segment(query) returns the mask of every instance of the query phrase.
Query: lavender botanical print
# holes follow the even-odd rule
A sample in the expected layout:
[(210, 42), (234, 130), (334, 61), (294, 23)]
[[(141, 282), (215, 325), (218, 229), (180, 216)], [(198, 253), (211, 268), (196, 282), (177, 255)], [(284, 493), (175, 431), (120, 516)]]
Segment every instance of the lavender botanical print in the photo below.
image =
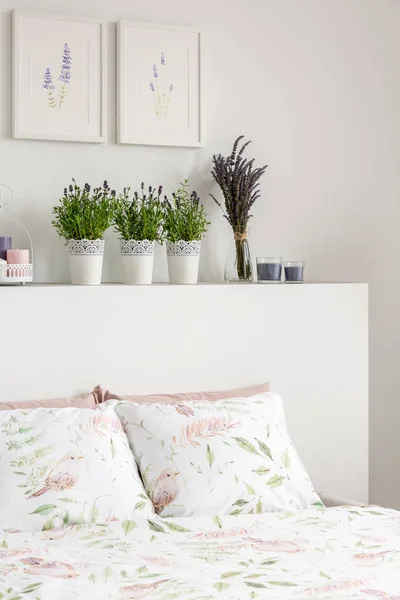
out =
[(69, 526), (65, 528), (32, 533), (0, 530), (0, 598), (4, 600), (75, 600), (79, 598), (90, 600), (269, 600), (400, 600), (400, 512), (375, 507), (357, 508), (346, 507), (325, 509), (320, 507), (300, 511), (234, 516), (163, 519), (157, 515), (147, 519), (139, 515), (133, 520)]
[(164, 77), (163, 68), (166, 64), (164, 52), (161, 52), (160, 61), (160, 70), (155, 63), (152, 69), (153, 79), (150, 83), (150, 89), (154, 96), (155, 113), (157, 117), (164, 119), (168, 117), (171, 95), (174, 89), (173, 83), (165, 84), (163, 81)]
[(181, 404), (154, 404), (146, 405), (127, 402), (117, 404), (116, 412), (121, 417), (140, 471), (147, 492), (157, 512), (164, 517), (181, 517), (203, 515), (234, 515), (291, 509), (301, 509), (320, 504), (320, 500), (295, 450), (288, 434), (281, 400), (277, 394), (266, 393), (247, 398), (235, 398), (213, 402), (192, 402), (188, 405)]
[(0, 476), (3, 488), (9, 490), (8, 495), (0, 495), (0, 527), (30, 530), (48, 530), (80, 523), (95, 523), (101, 520), (120, 520), (129, 519), (141, 510), (152, 516), (154, 510), (142, 486), (127, 439), (120, 422), (112, 408), (108, 407), (96, 409), (41, 409), (1, 411), (0, 416)]
[(43, 82), (42, 87), (46, 90), (48, 102), (48, 107), (52, 109), (60, 109), (66, 100), (68, 92), (68, 86), (71, 80), (72, 66), (71, 50), (68, 43), (64, 43), (62, 56), (60, 73), (58, 79), (61, 83), (58, 95), (58, 99), (54, 96), (56, 88), (53, 82), (53, 77), (50, 68), (47, 67), (43, 76)]

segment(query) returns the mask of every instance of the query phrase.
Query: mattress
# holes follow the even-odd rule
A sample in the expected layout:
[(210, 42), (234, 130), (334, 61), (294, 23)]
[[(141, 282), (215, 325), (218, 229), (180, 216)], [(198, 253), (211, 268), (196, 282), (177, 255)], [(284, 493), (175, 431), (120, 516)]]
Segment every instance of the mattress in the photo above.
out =
[(400, 512), (372, 507), (364, 508), (343, 507), (258, 515), (172, 519), (156, 517), (150, 520), (111, 522), (99, 525), (77, 525), (62, 530), (27, 533), (15, 531), (0, 531), (0, 599), (5, 600), (23, 600), (105, 599), (122, 600), (134, 599), (169, 600), (241, 600), (335, 598), (400, 600)]

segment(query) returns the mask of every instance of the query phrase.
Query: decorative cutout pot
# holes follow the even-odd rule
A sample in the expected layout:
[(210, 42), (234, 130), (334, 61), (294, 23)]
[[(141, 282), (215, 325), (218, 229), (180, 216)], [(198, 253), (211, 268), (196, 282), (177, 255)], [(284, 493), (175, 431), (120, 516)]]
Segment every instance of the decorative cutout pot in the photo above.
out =
[(196, 284), (198, 280), (198, 275), (201, 240), (188, 241), (180, 240), (176, 242), (167, 242), (167, 250), (169, 277), (170, 283), (181, 284)]
[(78, 285), (97, 285), (101, 283), (104, 248), (104, 240), (100, 239), (92, 240), (83, 239), (81, 240), (69, 240), (67, 246), (69, 253), (71, 283)]
[(152, 280), (154, 260), (155, 241), (145, 240), (120, 240), (121, 244), (121, 254), (123, 270), (123, 283), (131, 285), (138, 284), (151, 284)]

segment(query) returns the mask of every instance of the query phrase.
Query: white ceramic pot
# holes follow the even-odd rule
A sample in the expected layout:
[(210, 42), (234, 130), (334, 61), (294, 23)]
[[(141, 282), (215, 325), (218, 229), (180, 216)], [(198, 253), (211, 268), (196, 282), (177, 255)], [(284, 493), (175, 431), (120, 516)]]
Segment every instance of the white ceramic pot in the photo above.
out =
[(123, 270), (123, 283), (128, 285), (143, 284), (151, 284), (152, 280), (154, 260), (155, 241), (145, 240), (121, 240), (121, 255)]
[(167, 242), (167, 250), (169, 277), (170, 283), (179, 284), (196, 284), (198, 280), (200, 249), (201, 241), (197, 240), (188, 242), (183, 240), (175, 242)]
[(71, 283), (78, 285), (97, 285), (101, 283), (104, 248), (104, 240), (100, 239), (92, 240), (82, 239), (84, 240), (69, 240), (67, 244), (69, 255)]

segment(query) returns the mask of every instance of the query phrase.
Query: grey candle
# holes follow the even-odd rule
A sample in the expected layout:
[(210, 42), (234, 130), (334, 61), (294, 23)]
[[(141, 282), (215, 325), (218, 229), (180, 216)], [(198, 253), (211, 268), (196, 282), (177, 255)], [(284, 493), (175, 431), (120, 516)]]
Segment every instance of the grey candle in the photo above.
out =
[(12, 238), (7, 236), (0, 236), (0, 259), (6, 260), (7, 258), (7, 250), (10, 250), (12, 247)]
[(267, 258), (261, 257), (257, 257), (257, 275), (259, 283), (281, 283), (282, 267), (282, 259), (279, 257)]
[(304, 261), (289, 261), (284, 263), (285, 277), (286, 283), (302, 283), (304, 275)]

